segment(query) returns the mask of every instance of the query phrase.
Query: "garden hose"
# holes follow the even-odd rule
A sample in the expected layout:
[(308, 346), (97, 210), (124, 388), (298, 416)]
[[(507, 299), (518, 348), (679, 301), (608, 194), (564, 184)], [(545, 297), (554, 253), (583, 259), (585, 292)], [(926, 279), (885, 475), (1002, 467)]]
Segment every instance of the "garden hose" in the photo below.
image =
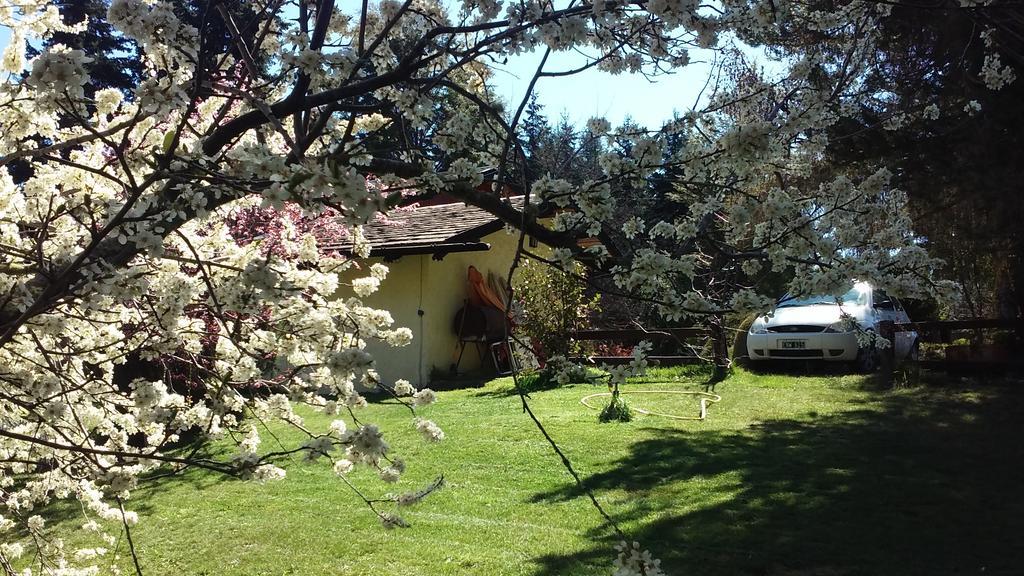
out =
[[(639, 414), (658, 416), (679, 420), (706, 420), (708, 405), (721, 401), (721, 396), (710, 392), (690, 391), (656, 390), (636, 390), (619, 392), (620, 395), (633, 394), (671, 394), (700, 396), (700, 412), (699, 416), (681, 416), (645, 410), (641, 408), (631, 408)], [(582, 398), (579, 402), (588, 408), (596, 410), (601, 409), (588, 403), (588, 400), (598, 397), (611, 397), (613, 393), (609, 392), (602, 392), (589, 395)]]

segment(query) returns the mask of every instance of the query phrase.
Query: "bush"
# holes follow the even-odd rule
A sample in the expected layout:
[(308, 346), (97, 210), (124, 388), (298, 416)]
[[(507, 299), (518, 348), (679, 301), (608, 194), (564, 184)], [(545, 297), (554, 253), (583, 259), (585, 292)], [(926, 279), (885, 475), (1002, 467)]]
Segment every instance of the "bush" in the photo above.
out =
[(556, 388), (559, 385), (552, 375), (546, 370), (539, 370), (541, 371), (526, 372), (520, 375), (518, 382), (519, 389), (523, 392), (528, 393)]
[[(586, 367), (576, 365), (563, 366), (556, 358), (556, 362), (550, 363), (542, 370), (526, 372), (519, 377), (519, 386), (522, 391), (527, 393), (536, 391), (553, 389), (565, 384), (587, 383), (590, 379)], [(560, 371), (562, 375), (562, 382), (558, 377)]]
[(588, 296), (585, 283), (581, 278), (585, 271), (581, 264), (576, 263), (572, 274), (541, 263), (526, 260), (515, 276), (513, 283), (519, 314), (517, 329), (530, 341), (538, 358), (544, 360), (557, 356), (569, 356), (578, 351), (573, 349), (570, 336), (572, 332), (584, 326), (587, 318), (599, 310), (599, 295)]

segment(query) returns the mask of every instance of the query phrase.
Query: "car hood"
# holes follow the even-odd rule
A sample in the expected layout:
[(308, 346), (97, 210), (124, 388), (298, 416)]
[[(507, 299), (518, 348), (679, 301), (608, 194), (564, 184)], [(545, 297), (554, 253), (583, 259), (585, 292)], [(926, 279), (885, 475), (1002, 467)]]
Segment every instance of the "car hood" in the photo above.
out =
[(863, 323), (865, 310), (864, 306), (854, 306), (846, 305), (842, 307), (833, 304), (798, 306), (777, 308), (772, 317), (767, 320), (765, 324), (768, 327), (791, 325), (828, 326), (840, 321), (843, 311)]

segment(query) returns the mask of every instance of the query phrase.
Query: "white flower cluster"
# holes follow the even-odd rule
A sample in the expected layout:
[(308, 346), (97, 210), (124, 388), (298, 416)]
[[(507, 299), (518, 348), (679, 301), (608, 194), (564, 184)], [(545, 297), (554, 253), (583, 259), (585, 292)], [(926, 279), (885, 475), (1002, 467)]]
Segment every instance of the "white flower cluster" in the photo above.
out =
[(439, 442), (445, 438), (445, 433), (432, 421), (421, 418), (417, 418), (415, 421), (415, 427), (426, 440), (430, 442)]
[(0, 71), (10, 74), (18, 74), (22, 72), (25, 66), (25, 52), (27, 47), (24, 35), (20, 30), (15, 30), (11, 38), (9, 43), (0, 54)]
[(613, 564), (613, 576), (666, 576), (660, 567), (660, 560), (655, 559), (648, 550), (642, 550), (638, 542), (629, 543), (621, 541), (615, 548), (618, 554)]
[(428, 406), (436, 401), (436, 395), (430, 388), (425, 388), (415, 392), (412, 396), (414, 405), (418, 407)]
[(992, 90), (999, 90), (1010, 84), (1017, 78), (1014, 69), (1008, 65), (1004, 65), (998, 53), (989, 53), (985, 55), (980, 75), (986, 87)]
[(761, 312), (771, 309), (774, 304), (775, 300), (759, 294), (755, 291), (748, 288), (744, 288), (736, 292), (733, 297), (730, 304), (732, 309), (740, 313)]
[(41, 93), (51, 92), (57, 94), (63, 94), (76, 100), (84, 97), (84, 86), (88, 80), (86, 65), (93, 60), (87, 57), (83, 51), (69, 48), (59, 43), (48, 48), (33, 61), (28, 81), (31, 86)]
[(393, 392), (398, 396), (411, 396), (415, 391), (414, 387), (410, 383), (409, 381), (402, 379), (398, 379), (395, 383), (393, 387)]

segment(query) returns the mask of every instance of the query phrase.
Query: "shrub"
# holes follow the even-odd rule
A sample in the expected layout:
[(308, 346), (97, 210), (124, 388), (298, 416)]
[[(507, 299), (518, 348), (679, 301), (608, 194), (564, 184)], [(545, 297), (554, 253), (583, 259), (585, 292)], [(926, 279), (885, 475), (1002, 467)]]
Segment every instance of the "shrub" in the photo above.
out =
[(590, 381), (587, 369), (582, 366), (565, 363), (556, 357), (553, 362), (549, 363), (546, 367), (540, 370), (523, 373), (519, 379), (519, 386), (521, 390), (528, 393), (536, 391), (553, 389), (565, 384), (586, 383)]
[(583, 266), (577, 263), (571, 274), (544, 264), (526, 260), (517, 273), (513, 283), (520, 316), (518, 320), (518, 329), (532, 344), (538, 358), (544, 360), (557, 356), (570, 356), (574, 351), (570, 337), (572, 332), (584, 326), (588, 317), (600, 310), (598, 295), (589, 295), (582, 277), (585, 272)]

